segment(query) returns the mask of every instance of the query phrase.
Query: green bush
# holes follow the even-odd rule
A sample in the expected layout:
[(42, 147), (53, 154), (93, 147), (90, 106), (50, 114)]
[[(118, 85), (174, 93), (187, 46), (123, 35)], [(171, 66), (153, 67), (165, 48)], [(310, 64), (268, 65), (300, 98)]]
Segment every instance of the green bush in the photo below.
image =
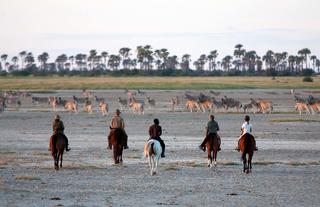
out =
[(312, 78), (309, 76), (303, 78), (303, 82), (313, 82), (313, 78)]

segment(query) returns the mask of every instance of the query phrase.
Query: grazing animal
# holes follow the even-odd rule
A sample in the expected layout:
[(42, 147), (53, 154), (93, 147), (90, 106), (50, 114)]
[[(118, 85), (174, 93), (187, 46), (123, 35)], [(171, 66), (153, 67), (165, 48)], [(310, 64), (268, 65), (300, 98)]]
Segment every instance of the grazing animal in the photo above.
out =
[(307, 102), (311, 109), (313, 116), (316, 112), (320, 112), (320, 99), (316, 98), (311, 95), (309, 95)]
[(220, 92), (216, 92), (211, 90), (209, 92), (215, 96), (219, 96), (221, 93)]
[(185, 105), (188, 110), (190, 110), (191, 114), (193, 111), (194, 110), (198, 111), (197, 112), (201, 111), (201, 109), (198, 102), (193, 100), (187, 100), (186, 105)]
[(217, 101), (215, 98), (215, 97), (210, 98), (212, 99), (213, 107), (215, 108), (215, 112), (217, 112), (218, 109), (224, 108), (224, 107), (221, 101)]
[[(255, 143), (254, 142), (254, 138), (252, 134), (246, 133), (240, 139), (238, 143), (239, 149), (242, 154), (241, 159), (242, 157), (243, 165), (243, 172), (249, 173), (252, 169), (252, 159), (254, 152)], [(247, 157), (247, 153), (248, 155), (248, 160)]]
[(118, 100), (121, 110), (123, 110), (123, 107), (127, 107), (128, 103), (127, 99), (123, 99), (120, 97), (119, 96)]
[(107, 103), (103, 102), (105, 101), (100, 101), (99, 106), (99, 108), (103, 116), (107, 115), (108, 113), (108, 108), (109, 108)]
[(211, 100), (209, 99), (205, 99), (207, 100), (199, 101), (199, 105), (201, 109), (203, 112), (204, 114), (206, 111), (207, 110), (212, 112), (213, 108), (213, 104)]
[(62, 168), (63, 154), (66, 147), (65, 138), (61, 135), (58, 133), (53, 135), (52, 135), (50, 139), (50, 147), (52, 156), (54, 160), (54, 165), (56, 170), (59, 170), (59, 159), (60, 161), (60, 168)]
[(271, 114), (273, 111), (273, 106), (272, 102), (265, 100), (260, 99), (257, 101), (256, 101), (252, 98), (250, 98), (251, 102), (251, 104), (257, 108), (257, 110), (263, 113), (269, 112)]
[(82, 92), (84, 97), (88, 98), (92, 98), (94, 95), (94, 93), (90, 91), (86, 90), (88, 89), (83, 89)]
[(129, 107), (132, 108), (133, 112), (142, 115), (140, 114), (144, 114), (144, 102), (142, 101), (137, 101), (133, 96), (129, 101)]
[(87, 97), (81, 98), (80, 96), (80, 98), (73, 95), (73, 101), (77, 102), (78, 104), (82, 104), (87, 102), (88, 100), (89, 102), (89, 98)]
[(247, 104), (244, 104), (243, 107), (244, 113), (248, 113), (250, 109), (251, 111), (252, 109), (253, 113), (256, 113), (255, 108), (255, 104), (254, 104), (251, 102)]
[(21, 102), (19, 97), (8, 97), (10, 98), (5, 98), (6, 104), (10, 105), (14, 105), (16, 107), (20, 107), (21, 106)]
[[(209, 139), (208, 140), (206, 144), (207, 151), (208, 155), (208, 167), (212, 168), (212, 164), (214, 160), (214, 164), (216, 167), (217, 163), (216, 160), (219, 147), (220, 147), (220, 144), (217, 137), (215, 136), (216, 137), (212, 137)], [(218, 134), (217, 136), (219, 136)]]
[(139, 89), (137, 90), (138, 94), (142, 95), (146, 95), (146, 92), (142, 91)]
[(48, 98), (46, 97), (32, 97), (32, 103), (35, 104), (41, 104), (48, 103)]
[(293, 97), (295, 101), (295, 102), (300, 103), (305, 103), (308, 101), (306, 99), (299, 97), (295, 94), (295, 90), (293, 89), (291, 89), (291, 94)]
[(176, 96), (176, 97), (171, 99), (172, 112), (173, 111), (175, 111), (175, 107), (179, 105), (180, 103), (178, 96)]
[(103, 101), (104, 103), (105, 99), (106, 98), (100, 98), (96, 96), (95, 97), (95, 101), (99, 103)]
[(53, 110), (53, 111), (57, 111), (58, 103), (58, 101), (56, 97), (53, 97), (52, 101), (51, 99), (49, 103), (50, 104)]
[(78, 113), (78, 106), (77, 102), (73, 101), (68, 101), (70, 102), (66, 102), (65, 106), (65, 110), (66, 109), (72, 112), (72, 111), (76, 113)]
[(93, 111), (93, 107), (91, 101), (86, 101), (84, 105), (84, 111), (91, 114)]
[(227, 112), (228, 108), (236, 108), (236, 109), (238, 113), (241, 107), (242, 109), (242, 105), (241, 102), (236, 100), (232, 98), (228, 98), (227, 96), (223, 96), (225, 97), (221, 99), (222, 104)]
[(187, 93), (185, 93), (185, 99), (195, 101), (199, 98), (197, 97), (192, 96)]
[(110, 144), (111, 144), (113, 149), (113, 153), (114, 163), (117, 164), (122, 163), (123, 161), (122, 157), (124, 145), (125, 134), (124, 136), (123, 130), (119, 129), (115, 129), (113, 134), (112, 132), (111, 136), (110, 134)]
[(310, 111), (307, 104), (305, 103), (296, 103), (295, 106), (295, 110), (300, 112), (298, 113), (301, 115), (302, 115), (302, 111), (304, 111), (305, 109), (306, 113), (306, 114), (310, 114)]
[(159, 160), (162, 152), (162, 149), (159, 141), (152, 139), (145, 144), (144, 149), (144, 154), (148, 159), (149, 166), (150, 168), (150, 172), (151, 176), (156, 174), (156, 171), (159, 164)]
[(149, 97), (147, 97), (147, 101), (151, 109), (151, 105), (153, 107), (155, 107), (156, 103), (154, 99), (152, 99)]

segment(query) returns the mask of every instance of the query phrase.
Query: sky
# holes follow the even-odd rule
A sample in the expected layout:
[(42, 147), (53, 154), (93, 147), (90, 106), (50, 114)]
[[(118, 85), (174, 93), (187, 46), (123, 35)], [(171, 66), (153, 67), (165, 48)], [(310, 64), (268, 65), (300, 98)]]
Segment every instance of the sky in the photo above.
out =
[(221, 59), (224, 55), (233, 54), (234, 46), (239, 43), (243, 44), (246, 50), (256, 50), (261, 57), (269, 48), (276, 52), (287, 51), (291, 54), (296, 54), (298, 50), (306, 47), (310, 49), (312, 53), (320, 57), (320, 0), (314, 0), (1, 0), (0, 13), (0, 54), (14, 55), (23, 50), (31, 51), (36, 54), (46, 51), (52, 57), (64, 53), (68, 55), (80, 53), (86, 53), (91, 49), (96, 49), (100, 52), (105, 51), (116, 54), (121, 47), (137, 48), (135, 46), (150, 44), (153, 49), (167, 48), (173, 54), (180, 56), (186, 53), (191, 54), (193, 61), (202, 54), (207, 54), (212, 50), (217, 49)]

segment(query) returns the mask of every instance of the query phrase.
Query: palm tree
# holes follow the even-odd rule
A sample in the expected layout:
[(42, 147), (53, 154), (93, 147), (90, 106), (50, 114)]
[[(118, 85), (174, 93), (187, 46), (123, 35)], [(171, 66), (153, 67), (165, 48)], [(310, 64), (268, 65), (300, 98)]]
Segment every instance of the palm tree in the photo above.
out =
[(106, 68), (107, 66), (107, 62), (108, 52), (104, 51), (102, 52), (101, 53), (101, 57), (103, 58), (103, 62)]
[(15, 70), (19, 69), (18, 68), (17, 62), (19, 61), (18, 57), (17, 56), (13, 56), (15, 57), (12, 57), (11, 61), (12, 61), (14, 69)]
[(73, 55), (71, 57), (70, 55), (68, 59), (70, 63), (70, 70), (72, 70), (74, 68), (75, 58)]
[(298, 53), (301, 57), (302, 56), (305, 63), (305, 67), (306, 65), (305, 69), (309, 68), (308, 67), (307, 61), (308, 57), (309, 54), (310, 56), (311, 52), (308, 48), (305, 48), (300, 50), (299, 49)]
[(263, 61), (265, 61), (265, 66), (266, 64), (267, 69), (274, 69), (274, 63), (275, 61), (274, 56), (274, 52), (272, 50), (268, 50), (264, 56), (262, 58)]
[(242, 44), (238, 44), (235, 46), (234, 55), (237, 59), (238, 60), (235, 60), (236, 65), (236, 69), (239, 70), (240, 70), (240, 66), (243, 64), (243, 68), (242, 68), (244, 71), (245, 67), (244, 69), (245, 65), (243, 63), (243, 58), (244, 58), (246, 51), (247, 50), (243, 49), (242, 50), (243, 46)]
[(6, 71), (7, 69), (6, 63), (8, 56), (7, 54), (2, 54), (1, 57), (1, 61), (3, 62), (3, 66), (4, 64)]
[(64, 70), (65, 68), (65, 63), (66, 63), (68, 59), (67, 55), (63, 54), (61, 55), (60, 55), (57, 57), (55, 63), (56, 61), (58, 70)]
[(38, 60), (40, 63), (42, 71), (43, 70), (45, 69), (46, 63), (47, 62), (49, 58), (49, 54), (46, 52), (44, 52), (38, 56)]
[(113, 54), (109, 56), (108, 65), (112, 70), (118, 70), (119, 64), (120, 66), (121, 58), (119, 55), (115, 55)]
[(318, 70), (318, 74), (320, 71), (320, 60), (318, 58), (316, 61), (316, 66)]
[(24, 60), (27, 64), (26, 67), (30, 67), (35, 61), (35, 60), (32, 53), (30, 52), (28, 53), (27, 53), (24, 59)]
[(312, 55), (310, 58), (311, 62), (312, 60), (313, 70), (315, 70), (315, 66), (317, 58), (315, 55)]
[(94, 49), (93, 49), (89, 51), (89, 55), (87, 59), (89, 60), (87, 61), (91, 63), (90, 66), (91, 66), (90, 69), (92, 70), (94, 68), (95, 64), (95, 59), (97, 55), (97, 51)]
[(21, 59), (21, 69), (25, 68), (24, 67), (24, 64), (25, 60), (24, 59), (27, 53), (26, 51), (21, 51), (19, 54), (19, 55)]
[(207, 58), (209, 62), (209, 71), (212, 71), (213, 68), (215, 71), (216, 65), (215, 61), (218, 55), (217, 50), (212, 50), (214, 51), (211, 51), (209, 55), (208, 54)]
[(130, 59), (129, 60), (130, 50), (132, 49), (125, 47), (123, 49), (122, 47), (119, 51), (119, 53), (122, 58), (122, 64), (124, 69), (127, 69), (129, 67)]
[(190, 64), (191, 60), (190, 57), (192, 57), (188, 54), (184, 54), (182, 57), (182, 59), (180, 65), (181, 69), (184, 70), (189, 70), (190, 68)]
[(228, 55), (224, 57), (221, 63), (224, 69), (225, 70), (229, 71), (230, 69), (230, 65), (232, 58), (230, 55)]

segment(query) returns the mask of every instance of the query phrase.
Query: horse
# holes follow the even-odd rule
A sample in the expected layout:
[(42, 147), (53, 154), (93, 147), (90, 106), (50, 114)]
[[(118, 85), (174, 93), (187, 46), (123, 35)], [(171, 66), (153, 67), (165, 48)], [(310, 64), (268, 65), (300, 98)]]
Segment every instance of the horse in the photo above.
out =
[[(242, 157), (243, 165), (243, 172), (249, 173), (252, 169), (252, 159), (254, 152), (254, 148), (255, 144), (254, 143), (254, 139), (253, 135), (247, 133), (243, 135), (242, 135), (238, 143), (239, 149), (242, 154), (241, 159)], [(248, 154), (248, 160), (247, 158), (246, 154)]]
[(214, 166), (218, 165), (217, 164), (216, 160), (219, 147), (220, 147), (220, 142), (219, 144), (218, 137), (219, 135), (212, 137), (207, 141), (206, 145), (208, 156), (208, 167), (211, 168), (212, 168), (212, 163), (214, 159)]
[(57, 133), (57, 134), (52, 135), (50, 139), (50, 147), (52, 156), (54, 160), (54, 165), (56, 170), (59, 170), (59, 158), (60, 160), (60, 168), (62, 168), (63, 154), (66, 147), (65, 139), (61, 134)]
[(152, 139), (145, 144), (144, 149), (144, 156), (148, 158), (149, 168), (150, 166), (150, 172), (151, 176), (156, 174), (156, 170), (158, 165), (159, 165), (159, 161), (162, 151), (162, 149), (159, 141)]
[(122, 157), (123, 150), (124, 146), (124, 131), (123, 133), (122, 129), (115, 129), (113, 133), (111, 134), (110, 141), (111, 144), (113, 149), (113, 153), (114, 163), (117, 164), (121, 163), (123, 162)]

